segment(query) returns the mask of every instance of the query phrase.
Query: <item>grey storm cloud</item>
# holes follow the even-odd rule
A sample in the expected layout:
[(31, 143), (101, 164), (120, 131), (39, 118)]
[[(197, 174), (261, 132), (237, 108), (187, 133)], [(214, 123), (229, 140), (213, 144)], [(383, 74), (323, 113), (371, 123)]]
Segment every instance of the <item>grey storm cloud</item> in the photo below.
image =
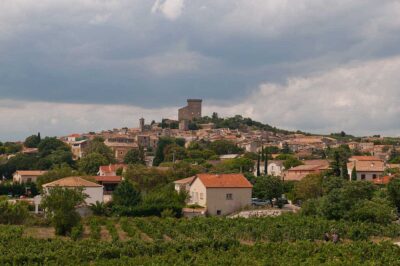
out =
[[(55, 108), (73, 108), (85, 111), (90, 125), (95, 128), (103, 128), (91, 111), (105, 105), (114, 110), (119, 106), (124, 110), (133, 110), (154, 115), (153, 111), (180, 106), (187, 97), (201, 97), (212, 107), (226, 113), (243, 112), (263, 121), (287, 128), (323, 131), (344, 127), (366, 135), (377, 130), (360, 122), (371, 116), (372, 109), (380, 115), (382, 105), (397, 93), (396, 74), (380, 73), (385, 79), (366, 79), (363, 75), (354, 77), (355, 82), (349, 82), (346, 75), (360, 75), (365, 72), (353, 70), (366, 65), (372, 70), (377, 65), (397, 65), (400, 49), (400, 2), (395, 0), (341, 0), (328, 2), (320, 0), (151, 0), (45, 0), (37, 1), (15, 0), (1, 0), (0, 8), (0, 110), (6, 110), (11, 105), (27, 107), (12, 111), (23, 121), (23, 112), (28, 106), (36, 110), (32, 115), (45, 115), (39, 110), (41, 103), (54, 104)], [(315, 99), (323, 99), (334, 90), (341, 91), (340, 97), (360, 97), (353, 93), (367, 94), (369, 88), (384, 89), (384, 96), (374, 98), (367, 111), (352, 119), (341, 119), (363, 109), (350, 110), (345, 104), (336, 114), (325, 109), (324, 104), (314, 105)], [(69, 130), (66, 125), (61, 129), (54, 117), (47, 116), (50, 125), (55, 125), (47, 132), (57, 134)], [(303, 82), (304, 86), (293, 90), (293, 80), (319, 80), (328, 79), (337, 84)], [(379, 124), (382, 131), (397, 134), (396, 127), (381, 120)], [(16, 130), (24, 134), (29, 131), (17, 127), (0, 132), (0, 136), (13, 136)], [(312, 111), (321, 115), (319, 119), (308, 119), (310, 105), (321, 109)], [(277, 103), (278, 110), (264, 110), (264, 103)], [(262, 93), (265, 86), (277, 88), (273, 94)], [(340, 70), (347, 71), (335, 80), (330, 76)], [(398, 117), (397, 109), (393, 107), (390, 119)], [(39, 125), (34, 122), (28, 130), (35, 130)], [(252, 104), (252, 110), (242, 107), (246, 104)], [(73, 117), (57, 118), (72, 121)], [(365, 101), (372, 101), (368, 98), (361, 98)], [(125, 117), (119, 121), (127, 121)]]

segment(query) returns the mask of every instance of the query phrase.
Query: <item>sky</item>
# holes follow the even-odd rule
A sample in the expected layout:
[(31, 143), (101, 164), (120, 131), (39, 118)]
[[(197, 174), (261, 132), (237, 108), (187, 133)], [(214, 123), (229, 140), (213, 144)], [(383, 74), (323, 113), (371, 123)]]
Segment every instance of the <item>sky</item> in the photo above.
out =
[(208, 115), (215, 111), (223, 117), (238, 114), (285, 129), (295, 129), (316, 133), (346, 132), (358, 135), (373, 135), (400, 136), (400, 1), (396, 0), (305, 0), (53, 0), (0, 0), (0, 141), (23, 140), (26, 136), (39, 132), (51, 136), (124, 127), (136, 127), (141, 116), (148, 121), (177, 117), (177, 108), (184, 106), (187, 98), (202, 98), (204, 105), (203, 114)]

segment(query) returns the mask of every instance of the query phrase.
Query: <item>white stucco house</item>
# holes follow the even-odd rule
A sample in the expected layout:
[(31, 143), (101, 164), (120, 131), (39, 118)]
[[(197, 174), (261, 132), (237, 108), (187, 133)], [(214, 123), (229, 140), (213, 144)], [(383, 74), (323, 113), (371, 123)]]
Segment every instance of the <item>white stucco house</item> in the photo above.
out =
[(371, 181), (375, 180), (383, 175), (386, 167), (384, 161), (379, 158), (372, 156), (354, 156), (349, 159), (350, 162), (347, 164), (347, 168), (350, 179), (351, 179), (352, 172), (355, 167), (357, 175), (357, 180), (366, 180)]
[[(267, 171), (268, 175), (277, 176), (282, 176), (283, 171), (285, 170), (283, 165), (283, 161), (279, 160), (272, 160), (268, 161), (268, 167)], [(265, 171), (265, 166), (263, 161), (261, 162), (260, 163), (260, 173), (263, 175)], [(257, 162), (255, 162), (253, 174), (256, 176), (257, 174)]]
[(47, 173), (47, 171), (29, 170), (17, 170), (13, 175), (13, 182), (22, 184), (23, 183), (31, 182), (35, 183), (36, 182), (38, 177), (46, 173)]
[(190, 177), (186, 178), (174, 181), (174, 186), (176, 191), (178, 192), (185, 191), (189, 192), (190, 190), (190, 185), (194, 179), (196, 177)]
[(188, 179), (184, 179), (185, 182), (180, 182), (184, 184), (181, 188), (185, 188), (189, 193), (190, 198), (188, 204), (196, 204), (205, 207), (208, 215), (226, 215), (241, 209), (246, 206), (251, 205), (252, 189), (251, 183), (245, 178), (243, 174), (199, 174), (191, 178), (191, 182), (187, 184)]
[(44, 193), (48, 193), (50, 189), (55, 187), (70, 188), (83, 188), (83, 192), (89, 196), (84, 200), (87, 205), (96, 203), (97, 202), (103, 202), (103, 186), (93, 182), (84, 179), (80, 177), (67, 177), (43, 185)]

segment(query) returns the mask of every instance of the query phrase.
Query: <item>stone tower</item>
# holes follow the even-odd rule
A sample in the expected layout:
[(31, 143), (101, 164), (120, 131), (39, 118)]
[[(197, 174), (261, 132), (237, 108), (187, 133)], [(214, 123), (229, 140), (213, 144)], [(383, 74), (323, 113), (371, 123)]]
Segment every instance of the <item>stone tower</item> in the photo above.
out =
[(188, 99), (187, 102), (187, 106), (184, 107), (179, 109), (178, 112), (178, 120), (180, 121), (184, 120), (191, 121), (194, 119), (199, 118), (201, 118), (202, 114), (202, 99)]
[(139, 119), (139, 123), (140, 131), (143, 132), (145, 131), (145, 120), (143, 117)]

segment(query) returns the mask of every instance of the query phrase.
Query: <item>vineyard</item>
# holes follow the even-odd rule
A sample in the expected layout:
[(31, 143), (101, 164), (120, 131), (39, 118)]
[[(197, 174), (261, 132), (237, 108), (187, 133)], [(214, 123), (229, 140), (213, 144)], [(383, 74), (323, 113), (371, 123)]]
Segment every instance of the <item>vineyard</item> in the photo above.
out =
[[(95, 217), (85, 220), (85, 231), (81, 239), (74, 241), (67, 238), (58, 238), (40, 239), (24, 235), (24, 226), (0, 226), (0, 265), (43, 264), (74, 265), (172, 265), (290, 265), (306, 264), (311, 265), (322, 264), (339, 265), (375, 264), (386, 265), (399, 263), (400, 249), (389, 242), (374, 243), (370, 240), (374, 237), (392, 239), (400, 236), (400, 225), (394, 224), (386, 226), (362, 223), (337, 222), (294, 215), (286, 215), (276, 218), (231, 219), (217, 218), (202, 218), (189, 220), (166, 218), (105, 218)], [(322, 241), (323, 234), (331, 230), (337, 231), (343, 239), (341, 244), (326, 243)]]

